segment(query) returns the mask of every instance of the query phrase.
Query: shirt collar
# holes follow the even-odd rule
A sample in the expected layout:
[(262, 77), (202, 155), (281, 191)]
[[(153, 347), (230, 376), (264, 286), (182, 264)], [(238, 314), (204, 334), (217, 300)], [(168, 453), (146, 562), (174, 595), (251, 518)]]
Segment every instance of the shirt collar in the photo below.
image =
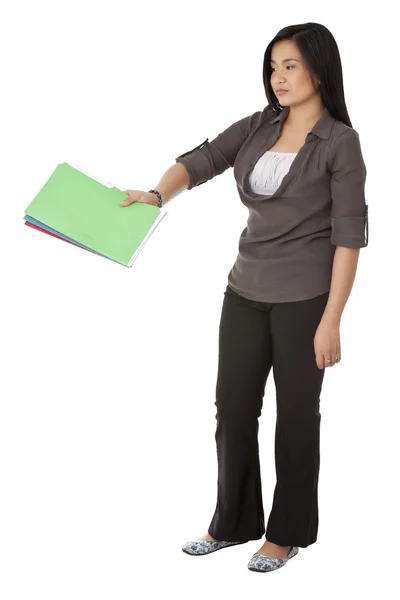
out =
[[(312, 129), (310, 133), (314, 134), (324, 139), (328, 139), (335, 119), (333, 117), (325, 106), (323, 113)], [(290, 106), (285, 106), (282, 110), (279, 115), (275, 117), (269, 121), (270, 125), (279, 121), (280, 126), (278, 130), (281, 130), (283, 123), (286, 119), (289, 113)]]

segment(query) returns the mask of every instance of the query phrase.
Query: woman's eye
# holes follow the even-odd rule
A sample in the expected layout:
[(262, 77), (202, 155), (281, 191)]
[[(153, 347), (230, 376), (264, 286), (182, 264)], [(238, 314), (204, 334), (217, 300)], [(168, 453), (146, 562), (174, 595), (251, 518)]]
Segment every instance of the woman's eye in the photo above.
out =
[[(291, 67), (292, 68), (296, 67), (293, 65), (287, 65), (287, 68)], [(274, 71), (274, 69), (275, 68), (271, 67), (271, 70)]]

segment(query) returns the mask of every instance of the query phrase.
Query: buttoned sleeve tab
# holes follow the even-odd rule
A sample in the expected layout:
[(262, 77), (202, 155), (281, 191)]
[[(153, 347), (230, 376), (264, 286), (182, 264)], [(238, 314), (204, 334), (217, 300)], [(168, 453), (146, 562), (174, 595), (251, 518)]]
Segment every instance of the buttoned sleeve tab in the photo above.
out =
[(355, 130), (349, 128), (337, 138), (332, 147), (330, 162), (331, 180), (330, 184), (332, 204), (331, 215), (331, 243), (336, 246), (342, 246), (350, 248), (360, 248), (368, 246), (368, 207), (365, 201), (366, 166), (364, 162), (360, 144), (359, 135)]
[(186, 168), (190, 176), (190, 184), (187, 189), (191, 189), (202, 184), (216, 176), (222, 173), (230, 167), (233, 167), (237, 153), (244, 142), (249, 132), (249, 127), (251, 115), (235, 122), (210, 141), (208, 138), (201, 144), (175, 158), (175, 161), (183, 164)]

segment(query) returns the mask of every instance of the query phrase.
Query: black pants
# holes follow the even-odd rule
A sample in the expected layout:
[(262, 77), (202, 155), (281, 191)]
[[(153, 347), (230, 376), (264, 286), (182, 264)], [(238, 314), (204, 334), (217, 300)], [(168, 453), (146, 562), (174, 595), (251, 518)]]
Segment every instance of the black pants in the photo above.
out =
[[(329, 292), (303, 301), (276, 303), (257, 302), (242, 297), (227, 286), (224, 296), (219, 333), (219, 354), (216, 390), (217, 423), (215, 436), (217, 448), (218, 465), (217, 504), (208, 532), (214, 538), (222, 541), (241, 541), (259, 539), (265, 534), (266, 539), (278, 545), (306, 547), (317, 540), (318, 518), (317, 490), (320, 461), (320, 395), (325, 369), (319, 369), (316, 363), (313, 339), (328, 300)], [(276, 390), (277, 414), (275, 434), (275, 452), (276, 482), (271, 513), (265, 530), (258, 446), (258, 431), (265, 386), (272, 365)]]

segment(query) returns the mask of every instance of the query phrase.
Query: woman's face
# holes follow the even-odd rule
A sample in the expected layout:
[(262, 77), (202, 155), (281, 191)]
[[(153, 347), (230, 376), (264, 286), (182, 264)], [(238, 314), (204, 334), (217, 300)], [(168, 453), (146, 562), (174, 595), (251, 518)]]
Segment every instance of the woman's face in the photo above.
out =
[[(283, 40), (274, 44), (272, 48), (271, 59), (271, 68), (272, 70), (270, 78), (271, 85), (278, 101), (282, 106), (286, 106), (294, 104), (302, 103), (309, 100), (313, 96), (320, 94), (314, 90), (311, 74), (304, 64), (300, 53), (297, 48), (296, 44), (290, 40)], [(281, 94), (277, 93), (278, 88), (288, 90)]]

